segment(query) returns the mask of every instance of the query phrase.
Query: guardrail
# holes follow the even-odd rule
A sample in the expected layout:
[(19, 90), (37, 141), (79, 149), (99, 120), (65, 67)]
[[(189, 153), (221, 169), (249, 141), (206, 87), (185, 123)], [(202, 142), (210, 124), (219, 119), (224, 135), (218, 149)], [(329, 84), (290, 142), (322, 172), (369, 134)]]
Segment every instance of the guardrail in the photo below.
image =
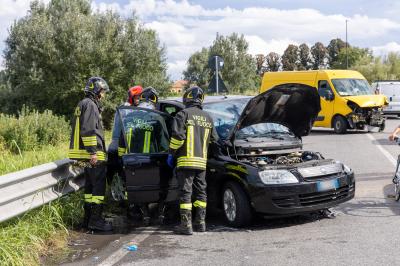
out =
[(0, 176), (0, 222), (2, 222), (19, 215), (27, 211), (43, 205), (64, 195), (78, 190), (83, 187), (84, 183), (83, 173), (83, 169), (72, 165), (73, 161), (66, 159), (61, 160), (41, 165), (20, 171)]

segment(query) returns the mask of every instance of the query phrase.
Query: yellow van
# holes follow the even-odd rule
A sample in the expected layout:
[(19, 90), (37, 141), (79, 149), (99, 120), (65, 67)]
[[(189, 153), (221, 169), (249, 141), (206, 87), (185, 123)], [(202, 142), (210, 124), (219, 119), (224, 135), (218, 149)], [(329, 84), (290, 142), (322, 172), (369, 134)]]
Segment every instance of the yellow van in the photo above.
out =
[(356, 71), (346, 70), (316, 70), (314, 71), (294, 71), (272, 72), (266, 72), (263, 77), (260, 93), (265, 91), (277, 85), (287, 83), (300, 83), (312, 86), (318, 89), (319, 94), (321, 97), (321, 110), (314, 124), (315, 127), (333, 128), (335, 132), (341, 134), (345, 133), (347, 129), (363, 129), (367, 126), (378, 127), (381, 132), (385, 127), (385, 119), (383, 115), (382, 108), (389, 103), (384, 95), (374, 95), (372, 89), (363, 75)]

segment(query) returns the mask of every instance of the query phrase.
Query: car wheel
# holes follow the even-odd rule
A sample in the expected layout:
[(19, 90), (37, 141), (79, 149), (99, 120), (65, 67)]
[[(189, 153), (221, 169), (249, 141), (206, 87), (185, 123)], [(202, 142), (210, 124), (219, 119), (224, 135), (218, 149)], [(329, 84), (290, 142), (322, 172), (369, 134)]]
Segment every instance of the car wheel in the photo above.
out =
[(222, 202), (223, 210), (227, 223), (232, 226), (236, 227), (240, 227), (245, 225), (249, 223), (252, 219), (252, 212), (250, 204), (247, 196), (244, 191), (240, 186), (240, 185), (234, 182), (229, 182), (224, 185), (222, 193)]
[(343, 134), (346, 133), (347, 129), (347, 122), (344, 117), (340, 116), (336, 116), (334, 119), (333, 124), (333, 126), (335, 133), (339, 134)]

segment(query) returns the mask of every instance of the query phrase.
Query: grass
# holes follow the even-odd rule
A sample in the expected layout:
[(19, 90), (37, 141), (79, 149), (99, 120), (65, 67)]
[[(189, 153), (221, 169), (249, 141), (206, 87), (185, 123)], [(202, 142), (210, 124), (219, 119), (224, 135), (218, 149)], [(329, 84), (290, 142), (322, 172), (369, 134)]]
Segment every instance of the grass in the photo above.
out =
[[(69, 234), (68, 229), (79, 222), (82, 212), (81, 193), (75, 193), (66, 196), (11, 220), (4, 223), (0, 224), (0, 265), (37, 265), (41, 264), (41, 259), (52, 254), (59, 254), (66, 251), (67, 243)], [(35, 151), (29, 151), (16, 154), (3, 149), (0, 159), (0, 175), (28, 168), (37, 165), (61, 159), (66, 157), (67, 147), (67, 142), (54, 147), (49, 145)]]
[(0, 226), (0, 265), (40, 265), (44, 257), (57, 256), (67, 253), (68, 228), (79, 222), (81, 215), (81, 193), (74, 193), (59, 199), (38, 209), (31, 211), (20, 217), (11, 220)]
[[(47, 262), (56, 257), (60, 258), (68, 254), (68, 248), (67, 246), (69, 235), (68, 229), (72, 228), (81, 221), (82, 213), (83, 215), (82, 200), (83, 196), (81, 192), (77, 192), (66, 196), (11, 220), (5, 223), (0, 224), (0, 265), (10, 265), (14, 266), (31, 265), (41, 265), (45, 257)], [(68, 150), (68, 143), (63, 143), (57, 146), (48, 145), (34, 151), (19, 152), (19, 154), (12, 153), (0, 145), (0, 175), (2, 175), (31, 167), (37, 165), (65, 158)], [(109, 143), (111, 138), (111, 132), (105, 132), (107, 143)]]
[(0, 158), (0, 175), (21, 170), (32, 167), (34, 166), (65, 158), (67, 153), (68, 146), (66, 142), (57, 146), (53, 146), (49, 145), (33, 151), (20, 152), (19, 155), (6, 150), (0, 151), (2, 155)]

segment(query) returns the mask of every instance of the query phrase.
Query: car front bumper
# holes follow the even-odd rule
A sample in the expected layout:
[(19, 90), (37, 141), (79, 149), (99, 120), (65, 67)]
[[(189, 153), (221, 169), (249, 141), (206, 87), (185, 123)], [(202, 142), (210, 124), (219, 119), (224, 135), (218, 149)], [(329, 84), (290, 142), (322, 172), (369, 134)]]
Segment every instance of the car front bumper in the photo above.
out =
[[(351, 200), (355, 194), (355, 185), (354, 172), (348, 175), (344, 174), (330, 176), (329, 178), (309, 180), (297, 184), (277, 185), (267, 185), (255, 188), (252, 193), (252, 205), (256, 212), (265, 216), (287, 216), (316, 211), (332, 207), (344, 202)], [(324, 185), (331, 183), (336, 184), (334, 188)]]

